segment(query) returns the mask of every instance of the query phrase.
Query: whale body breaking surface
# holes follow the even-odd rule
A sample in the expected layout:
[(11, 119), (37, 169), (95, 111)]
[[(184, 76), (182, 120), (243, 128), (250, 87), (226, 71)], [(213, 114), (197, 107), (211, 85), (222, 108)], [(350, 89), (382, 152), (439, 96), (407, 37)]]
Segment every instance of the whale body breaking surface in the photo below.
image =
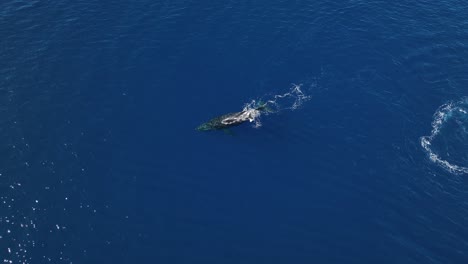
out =
[(258, 107), (251, 109), (245, 109), (239, 112), (236, 112), (223, 115), (219, 117), (214, 118), (207, 122), (197, 127), (197, 130), (204, 131), (226, 129), (230, 127), (239, 125), (246, 122), (254, 122), (260, 115), (264, 108), (262, 107)]
[(244, 106), (242, 111), (225, 114), (212, 119), (207, 122), (202, 124), (195, 129), (201, 131), (220, 130), (239, 125), (243, 123), (254, 123), (254, 127), (260, 127), (261, 125), (259, 118), (263, 114), (278, 113), (284, 110), (294, 110), (300, 107), (305, 102), (309, 100), (311, 96), (305, 95), (301, 89), (301, 85), (297, 85), (293, 84), (289, 91), (283, 94), (272, 95), (269, 100), (261, 100), (258, 102), (254, 100)]

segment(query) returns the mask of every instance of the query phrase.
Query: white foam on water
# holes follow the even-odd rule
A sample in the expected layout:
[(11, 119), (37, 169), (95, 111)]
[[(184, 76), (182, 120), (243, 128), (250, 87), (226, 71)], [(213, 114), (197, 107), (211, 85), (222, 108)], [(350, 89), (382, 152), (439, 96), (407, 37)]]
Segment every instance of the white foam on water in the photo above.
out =
[[(444, 135), (441, 131), (444, 126), (449, 120), (454, 119), (455, 122), (460, 125), (464, 123), (468, 123), (468, 97), (466, 97), (461, 100), (456, 102), (450, 102), (441, 106), (434, 115), (434, 118), (432, 122), (432, 129), (430, 135), (421, 137), (420, 140), (421, 145), (428, 155), (430, 160), (450, 172), (456, 174), (468, 174), (468, 164), (454, 164), (444, 159), (435, 151), (432, 142), (438, 137), (443, 137)], [(461, 144), (468, 144), (467, 142), (461, 142)], [(463, 138), (468, 139), (468, 134)], [(462, 129), (465, 133), (468, 131)]]
[[(299, 108), (312, 97), (305, 94), (301, 89), (301, 85), (293, 84), (289, 91), (283, 94), (281, 94), (270, 96), (270, 98), (266, 100), (253, 100), (245, 105), (243, 109), (244, 113), (243, 117), (245, 121), (253, 122), (255, 128), (261, 127), (260, 115), (265, 114), (276, 114), (281, 112), (285, 110), (295, 110)], [(256, 110), (260, 106), (265, 106), (267, 110), (263, 111)]]

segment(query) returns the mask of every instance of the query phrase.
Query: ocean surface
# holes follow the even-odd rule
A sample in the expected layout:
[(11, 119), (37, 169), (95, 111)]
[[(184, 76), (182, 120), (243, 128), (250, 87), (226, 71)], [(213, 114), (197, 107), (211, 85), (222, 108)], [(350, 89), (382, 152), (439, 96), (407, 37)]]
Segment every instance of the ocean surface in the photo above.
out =
[[(467, 264), (468, 258), (468, 2), (456, 0), (380, 1), (349, 0), (345, 1), (202, 1), (172, 0), (104, 1), (2, 0), (0, 10), (0, 263), (201, 263), (206, 264), (295, 263), (330, 263)], [(195, 131), (197, 126), (217, 116), (241, 110), (262, 100), (276, 109), (228, 131)]]

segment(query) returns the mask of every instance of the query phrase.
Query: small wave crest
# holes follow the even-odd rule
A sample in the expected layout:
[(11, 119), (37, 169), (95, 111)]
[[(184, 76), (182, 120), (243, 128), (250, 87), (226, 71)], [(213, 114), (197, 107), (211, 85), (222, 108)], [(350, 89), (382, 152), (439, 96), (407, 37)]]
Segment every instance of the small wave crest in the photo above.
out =
[(420, 138), (421, 145), (428, 154), (431, 161), (437, 164), (452, 173), (457, 174), (468, 174), (468, 97), (464, 97), (462, 100), (455, 102), (450, 102), (441, 106), (434, 115), (432, 126), (431, 134)]
[(276, 114), (286, 110), (295, 110), (299, 108), (306, 102), (310, 100), (310, 96), (304, 93), (301, 88), (302, 84), (299, 85), (293, 84), (289, 91), (283, 94), (279, 94), (271, 96), (265, 99), (253, 100), (244, 106), (243, 110), (249, 118), (247, 119), (251, 122), (254, 122), (254, 127), (257, 128), (261, 127), (260, 115), (265, 114)]

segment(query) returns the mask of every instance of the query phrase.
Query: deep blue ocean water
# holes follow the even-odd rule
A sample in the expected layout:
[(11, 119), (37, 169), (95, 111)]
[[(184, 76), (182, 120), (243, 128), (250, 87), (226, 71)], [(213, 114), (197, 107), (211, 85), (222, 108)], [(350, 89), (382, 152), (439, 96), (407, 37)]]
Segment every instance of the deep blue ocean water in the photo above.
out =
[[(0, 7), (0, 261), (14, 263), (384, 263), (468, 263), (468, 2), (464, 1), (171, 1), (75, 1), (3, 0)], [(294, 110), (287, 109), (260, 117), (261, 127), (244, 124), (229, 131), (196, 132), (195, 127), (218, 115), (241, 110), (249, 102), (287, 93), (296, 83), (310, 99)]]

